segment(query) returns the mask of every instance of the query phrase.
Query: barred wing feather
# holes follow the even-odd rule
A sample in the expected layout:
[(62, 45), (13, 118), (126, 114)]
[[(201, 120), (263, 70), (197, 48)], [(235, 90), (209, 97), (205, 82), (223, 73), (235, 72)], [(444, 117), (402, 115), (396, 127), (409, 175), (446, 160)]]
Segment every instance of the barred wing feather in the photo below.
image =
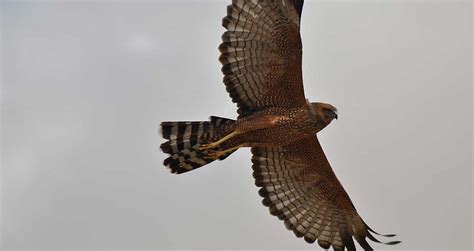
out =
[(301, 106), (305, 104), (302, 77), (302, 47), (299, 28), (301, 12), (303, 4), (303, 0), (233, 0), (232, 4), (227, 7), (227, 15), (223, 20), (223, 25), (227, 30), (222, 36), (223, 43), (219, 47), (221, 54), (219, 59), (223, 65), (222, 70), (224, 74), (224, 82), (233, 102), (237, 103), (240, 117), (246, 116), (256, 111), (269, 107), (283, 107), (288, 108)]
[[(332, 246), (334, 250), (355, 250), (354, 238), (364, 250), (372, 250), (366, 239), (379, 242), (371, 233), (378, 234), (367, 226), (358, 214), (349, 197), (333, 172), (316, 137), (308, 138), (284, 147), (256, 147), (252, 148), (253, 157), (252, 158), (255, 182), (260, 189), (259, 193), (263, 198), (263, 204), (269, 208), (271, 214), (284, 221), (286, 227), (294, 232), (297, 237), (303, 237), (309, 244), (317, 241), (320, 246), (327, 249)], [(386, 244), (397, 244), (397, 240)], [(395, 235), (383, 235), (390, 238)]]

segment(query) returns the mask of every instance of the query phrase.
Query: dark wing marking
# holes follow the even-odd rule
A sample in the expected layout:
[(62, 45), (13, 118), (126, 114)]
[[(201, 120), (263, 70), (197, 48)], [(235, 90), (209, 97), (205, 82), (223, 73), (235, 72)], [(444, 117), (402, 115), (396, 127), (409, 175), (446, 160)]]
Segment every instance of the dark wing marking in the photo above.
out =
[[(268, 148), (256, 147), (252, 148), (253, 157), (252, 158), (255, 181), (257, 186), (261, 187), (259, 193), (263, 198), (263, 204), (269, 208), (271, 214), (284, 221), (286, 227), (294, 232), (297, 237), (302, 237), (311, 244), (317, 240), (320, 246), (327, 249), (331, 246), (336, 250), (355, 250), (353, 238), (366, 250), (372, 250), (365, 238), (379, 242), (371, 233), (376, 233), (366, 225), (358, 214), (349, 197), (335, 175), (317, 139), (311, 137), (299, 141), (293, 144), (283, 147)], [(391, 245), (399, 243), (398, 241), (384, 243)], [(395, 235), (384, 235), (389, 238)]]
[(303, 8), (304, 0), (294, 0), (295, 8), (297, 11), (299, 15), (300, 20), (301, 18), (302, 10)]
[(224, 82), (233, 102), (237, 103), (240, 117), (246, 116), (256, 111), (270, 107), (279, 107), (290, 108), (304, 105), (305, 101), (302, 80), (302, 48), (299, 25), (303, 1), (299, 0), (233, 0), (232, 4), (227, 7), (227, 15), (223, 20), (223, 25), (227, 30), (222, 36), (223, 43), (219, 47), (221, 54), (219, 59), (223, 65), (222, 70), (224, 74)]

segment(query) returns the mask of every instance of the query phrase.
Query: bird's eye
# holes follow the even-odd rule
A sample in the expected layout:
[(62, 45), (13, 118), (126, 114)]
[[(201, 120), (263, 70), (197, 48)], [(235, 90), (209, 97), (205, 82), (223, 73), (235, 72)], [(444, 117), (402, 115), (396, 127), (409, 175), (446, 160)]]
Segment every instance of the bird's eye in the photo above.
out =
[(328, 109), (325, 109), (324, 112), (325, 116), (329, 118), (336, 119), (338, 118), (338, 116), (336, 112), (332, 110)]

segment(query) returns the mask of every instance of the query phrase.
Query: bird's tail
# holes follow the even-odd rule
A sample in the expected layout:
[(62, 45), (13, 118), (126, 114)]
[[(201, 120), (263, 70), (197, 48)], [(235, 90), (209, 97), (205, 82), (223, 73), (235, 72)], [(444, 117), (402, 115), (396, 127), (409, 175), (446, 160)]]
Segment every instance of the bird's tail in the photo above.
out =
[(194, 170), (211, 162), (217, 159), (222, 160), (234, 152), (232, 151), (218, 157), (210, 153), (213, 151), (225, 150), (223, 149), (203, 149), (202, 145), (211, 143), (223, 137), (235, 123), (235, 120), (211, 116), (209, 121), (183, 122), (162, 122), (160, 127), (163, 138), (169, 140), (159, 146), (163, 152), (171, 155), (164, 160), (164, 165), (168, 167), (172, 173), (178, 174)]

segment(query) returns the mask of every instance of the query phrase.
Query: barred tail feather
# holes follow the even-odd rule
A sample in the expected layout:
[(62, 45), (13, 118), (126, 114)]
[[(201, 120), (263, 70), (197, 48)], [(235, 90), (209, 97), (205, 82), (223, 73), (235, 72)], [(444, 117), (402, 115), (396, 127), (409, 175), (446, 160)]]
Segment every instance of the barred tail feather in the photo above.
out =
[[(222, 137), (235, 122), (234, 120), (212, 116), (209, 121), (183, 122), (162, 122), (160, 126), (163, 138), (169, 140), (159, 146), (163, 152), (168, 154), (171, 156), (164, 160), (163, 164), (169, 168), (171, 172), (179, 174), (193, 170), (205, 165), (215, 160), (214, 158), (210, 158), (208, 150), (200, 150), (201, 145), (210, 143)], [(232, 153), (228, 153), (228, 154), (219, 158), (219, 160), (223, 160)]]

